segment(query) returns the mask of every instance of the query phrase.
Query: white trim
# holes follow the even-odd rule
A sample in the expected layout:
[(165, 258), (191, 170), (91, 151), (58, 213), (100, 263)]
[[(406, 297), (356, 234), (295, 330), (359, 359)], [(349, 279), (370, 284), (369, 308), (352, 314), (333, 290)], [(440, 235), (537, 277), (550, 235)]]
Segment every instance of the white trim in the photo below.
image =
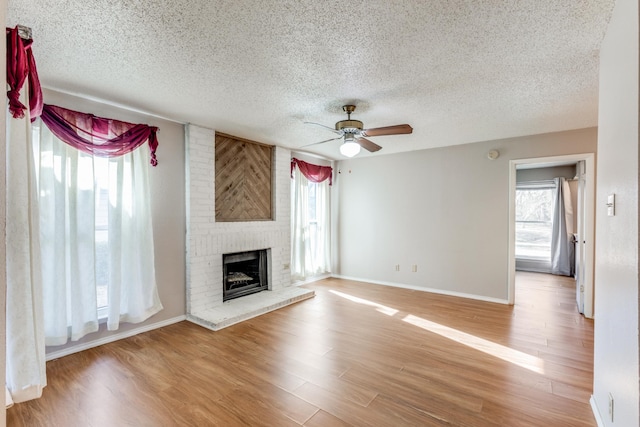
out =
[(182, 315), (162, 321), (146, 325), (123, 332), (112, 334), (106, 337), (84, 343), (60, 350), (51, 352), (46, 354), (46, 361), (50, 361), (65, 356), (93, 348), (98, 346), (134, 336), (138, 334), (146, 332), (163, 327), (186, 320), (186, 315)]
[(487, 302), (496, 303), (505, 305), (508, 304), (508, 300), (477, 295), (445, 290), (412, 285), (367, 279), (340, 275), (332, 275), (331, 277), (374, 284), (399, 288), (421, 291), (431, 293), (464, 298)]
[(507, 300), (509, 305), (514, 305), (515, 301), (515, 275), (516, 267), (515, 244), (515, 192), (517, 183), (516, 180), (516, 164), (514, 160), (509, 161), (509, 174), (508, 215), (508, 264), (507, 277), (508, 281), (507, 286)]
[(605, 425), (594, 397), (593, 394), (590, 398), (590, 403), (594, 417), (598, 426), (599, 427), (604, 427)]
[[(190, 130), (192, 124), (188, 123), (183, 126), (184, 131), (185, 169), (185, 220), (186, 224), (185, 231), (185, 284), (186, 306), (186, 313), (191, 313), (191, 271), (192, 269), (190, 260), (192, 255), (191, 244), (192, 238), (191, 215), (191, 153), (191, 143)], [(214, 132), (214, 142), (215, 140), (215, 129)]]
[(544, 166), (562, 163), (576, 163), (580, 161), (585, 161), (586, 170), (585, 211), (585, 258), (586, 266), (585, 271), (584, 316), (588, 318), (594, 318), (594, 271), (595, 259), (594, 255), (595, 229), (595, 172), (595, 153), (582, 153), (569, 155), (509, 160), (509, 201), (508, 266), (508, 289), (507, 294), (509, 304), (514, 304), (515, 300), (515, 201), (516, 175), (516, 167), (520, 165), (537, 165)]

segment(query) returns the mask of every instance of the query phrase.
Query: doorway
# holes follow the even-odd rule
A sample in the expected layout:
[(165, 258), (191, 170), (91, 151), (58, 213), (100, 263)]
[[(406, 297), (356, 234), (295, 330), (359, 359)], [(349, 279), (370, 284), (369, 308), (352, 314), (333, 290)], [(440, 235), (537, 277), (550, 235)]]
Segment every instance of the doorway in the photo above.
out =
[(538, 158), (510, 160), (509, 211), (509, 241), (508, 300), (510, 305), (515, 303), (516, 247), (516, 191), (517, 183), (516, 179), (517, 171), (523, 169), (533, 169), (567, 165), (576, 165), (577, 188), (579, 196), (575, 214), (578, 218), (576, 232), (576, 303), (579, 310), (588, 318), (593, 318), (593, 297), (594, 236), (595, 177), (595, 155), (592, 153)]

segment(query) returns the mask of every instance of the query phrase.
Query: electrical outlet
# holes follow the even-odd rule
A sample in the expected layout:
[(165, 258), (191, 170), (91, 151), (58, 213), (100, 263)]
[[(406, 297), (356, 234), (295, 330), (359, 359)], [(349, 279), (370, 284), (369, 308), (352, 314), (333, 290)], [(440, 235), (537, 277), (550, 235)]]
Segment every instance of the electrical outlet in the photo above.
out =
[(609, 411), (610, 421), (613, 422), (614, 422), (614, 399), (612, 394), (610, 392), (609, 394)]
[(289, 263), (285, 263), (284, 265), (283, 263), (283, 270), (286, 270), (290, 268), (290, 264)]
[(412, 272), (417, 272), (417, 265), (412, 265)]
[(401, 265), (397, 264), (395, 266), (395, 271), (400, 271), (400, 266)]

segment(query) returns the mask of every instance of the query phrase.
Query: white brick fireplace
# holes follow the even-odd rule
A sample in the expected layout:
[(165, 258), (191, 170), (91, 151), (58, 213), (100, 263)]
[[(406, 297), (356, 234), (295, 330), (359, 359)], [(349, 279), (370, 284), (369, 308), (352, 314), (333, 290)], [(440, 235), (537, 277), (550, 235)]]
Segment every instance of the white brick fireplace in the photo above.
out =
[[(289, 267), (290, 257), (290, 151), (279, 147), (275, 148), (274, 171), (274, 205), (275, 221), (237, 222), (215, 222), (215, 155), (214, 144), (215, 134), (213, 130), (191, 125), (186, 125), (186, 149), (187, 261), (187, 319), (204, 327), (216, 330), (278, 308), (314, 296), (312, 291), (292, 286)], [(270, 249), (270, 265), (269, 290), (223, 302), (223, 254), (253, 250)]]

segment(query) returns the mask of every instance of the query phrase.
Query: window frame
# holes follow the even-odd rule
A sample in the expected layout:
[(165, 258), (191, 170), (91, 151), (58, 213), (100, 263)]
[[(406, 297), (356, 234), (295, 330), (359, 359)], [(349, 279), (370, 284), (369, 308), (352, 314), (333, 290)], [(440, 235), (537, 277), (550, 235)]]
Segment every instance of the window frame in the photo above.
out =
[[(515, 213), (515, 244), (514, 253), (516, 260), (521, 260), (525, 261), (538, 262), (550, 265), (551, 261), (551, 236), (553, 228), (553, 212), (554, 208), (553, 204), (554, 192), (557, 191), (553, 180), (543, 180), (539, 181), (516, 182)], [(549, 224), (549, 256), (530, 256), (518, 254), (518, 224), (529, 223), (532, 222), (544, 222)], [(518, 220), (517, 214), (518, 210), (518, 199), (517, 195), (519, 191), (551, 191), (551, 196), (549, 202), (551, 203), (550, 210), (550, 217), (549, 221), (526, 221)]]

